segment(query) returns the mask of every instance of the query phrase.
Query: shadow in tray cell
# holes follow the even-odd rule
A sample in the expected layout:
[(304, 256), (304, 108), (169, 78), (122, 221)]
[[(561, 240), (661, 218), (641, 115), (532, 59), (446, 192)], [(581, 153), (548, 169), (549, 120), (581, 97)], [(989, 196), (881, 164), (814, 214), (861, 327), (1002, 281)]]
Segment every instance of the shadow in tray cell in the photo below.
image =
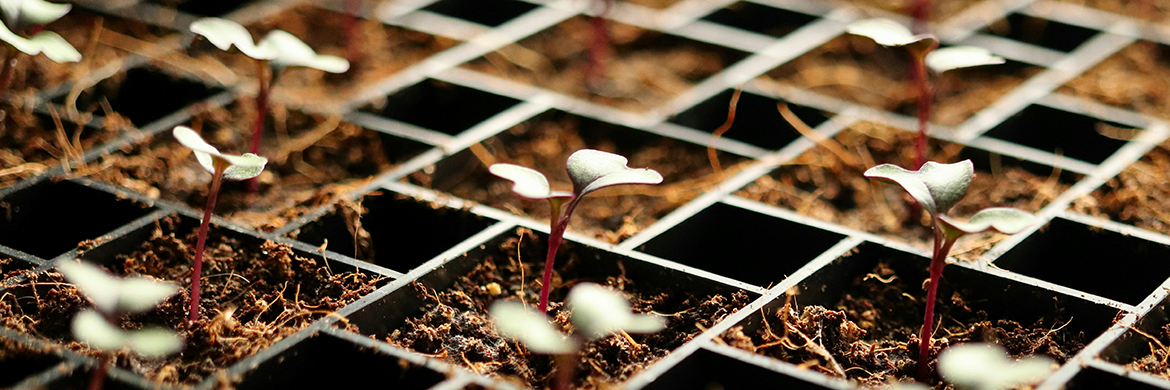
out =
[(769, 216), (722, 203), (716, 203), (646, 243), (642, 250), (647, 253), (734, 279), (760, 286), (770, 286), (782, 280), (845, 237), (841, 235), (787, 220)]
[(470, 213), (465, 210), (457, 210), (426, 203), (393, 193), (386, 193), (382, 195), (367, 197), (359, 203), (365, 212), (360, 215), (354, 208), (357, 204), (338, 204), (335, 211), (299, 229), (294, 238), (318, 246), (328, 242), (327, 250), (375, 263), (393, 270), (405, 273), (489, 226), (493, 221)]
[(491, 27), (496, 27), (537, 7), (536, 5), (514, 0), (441, 0), (425, 7), (424, 10), (474, 22)]
[(1013, 13), (1007, 17), (989, 25), (983, 32), (1001, 36), (1018, 41), (1032, 44), (1067, 53), (1072, 51), (1095, 35), (1097, 31), (1090, 29), (1017, 13)]
[(985, 136), (1015, 143), (1042, 151), (1053, 153), (1093, 164), (1099, 164), (1109, 157), (1117, 150), (1127, 142), (1102, 135), (1111, 128), (1120, 128), (1127, 129), (1131, 127), (1109, 122), (1083, 115), (1038, 105), (1031, 105), (987, 132)]
[[(721, 136), (771, 150), (780, 149), (801, 136), (778, 111), (777, 104), (783, 100), (743, 92), (737, 104), (734, 124)], [(727, 90), (675, 116), (670, 122), (705, 132), (713, 133), (727, 122), (729, 106), (734, 90)], [(823, 112), (815, 109), (788, 103), (788, 107), (807, 125), (814, 128), (828, 119)]]
[[(91, 111), (104, 114), (103, 105), (107, 100), (111, 109), (138, 126), (142, 126), (159, 119), (189, 105), (207, 98), (222, 90), (210, 87), (197, 81), (176, 77), (156, 69), (145, 67), (131, 69), (102, 81), (81, 93), (76, 102), (77, 109), (82, 112)], [(53, 100), (54, 104), (63, 105), (66, 95)]]
[(45, 181), (36, 185), (5, 196), (0, 204), (3, 208), (0, 221), (0, 244), (46, 259), (50, 259), (74, 248), (83, 240), (94, 239), (150, 212), (147, 207), (128, 200), (121, 200), (112, 194), (69, 181), (56, 182)]
[(516, 100), (475, 89), (432, 79), (427, 79), (367, 106), (364, 111), (450, 135), (456, 135), (497, 114), (516, 104)]
[(175, 8), (178, 11), (200, 16), (209, 17), (217, 17), (222, 16), (254, 2), (254, 0), (245, 1), (237, 0), (147, 0), (147, 2)]
[(1082, 370), (1067, 383), (1066, 390), (1107, 390), (1111, 389), (1122, 390), (1154, 390), (1168, 388), (1165, 386), (1159, 387), (1132, 379), (1120, 376), (1094, 368), (1087, 368)]
[[(779, 298), (722, 335), (727, 344), (806, 367), (809, 362), (817, 364), (816, 370), (832, 370), (827, 360), (805, 349), (789, 350), (779, 345), (782, 337), (802, 345), (797, 331), (818, 338), (841, 365), (845, 376), (869, 386), (881, 386), (889, 378), (913, 378), (916, 372), (918, 333), (922, 325), (928, 258), (866, 242), (853, 252), (827, 265), (789, 291), (789, 296)], [(934, 338), (931, 360), (946, 346), (966, 342), (995, 342), (1005, 346), (1014, 357), (1042, 354), (1064, 363), (1111, 325), (1117, 309), (1062, 294), (1007, 278), (988, 274), (951, 264), (943, 271), (935, 314), (940, 320)], [(792, 303), (793, 312), (784, 308), (786, 303)]]
[(1138, 304), (1157, 289), (1170, 275), (1170, 247), (1138, 238), (1100, 229), (1063, 219), (1056, 218), (1044, 229), (1030, 236), (995, 261), (995, 265), (1008, 270), (1132, 305)]
[(650, 390), (712, 390), (716, 389), (731, 390), (779, 389), (792, 390), (817, 390), (826, 388), (708, 350), (699, 349), (643, 389)]
[(61, 358), (57, 356), (48, 354), (48, 351), (35, 349), (20, 343), (0, 337), (0, 388), (10, 388), (28, 377), (40, 373), (61, 362)]
[(702, 20), (721, 24), (778, 38), (782, 37), (817, 19), (817, 17), (797, 12), (772, 7), (745, 1), (740, 1), (712, 13), (702, 18)]
[(375, 383), (391, 384), (393, 389), (412, 390), (427, 389), (445, 379), (444, 375), (426, 368), (414, 366), (397, 357), (369, 350), (332, 336), (318, 334), (302, 341), (260, 364), (246, 375), (236, 388), (241, 389), (306, 388), (363, 388)]

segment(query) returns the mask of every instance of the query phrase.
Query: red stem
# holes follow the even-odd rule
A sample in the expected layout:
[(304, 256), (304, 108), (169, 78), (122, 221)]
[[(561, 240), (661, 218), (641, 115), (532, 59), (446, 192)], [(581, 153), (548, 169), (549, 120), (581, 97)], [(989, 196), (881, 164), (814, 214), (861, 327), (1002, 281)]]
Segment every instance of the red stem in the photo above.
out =
[(918, 364), (918, 379), (920, 383), (929, 384), (929, 359), (932, 342), (931, 337), (933, 333), (933, 319), (938, 287), (947, 256), (955, 240), (944, 237), (936, 219), (933, 223), (935, 233), (934, 246), (934, 251), (930, 266), (930, 275), (923, 326), (920, 333)]
[(918, 92), (918, 135), (915, 142), (916, 149), (915, 164), (915, 170), (919, 169), (925, 163), (927, 154), (927, 134), (931, 112), (931, 106), (933, 98), (933, 92), (928, 81), (926, 68), (923, 60), (915, 55), (912, 65), (915, 76), (915, 82)]
[(563, 213), (558, 213), (559, 208), (554, 205), (552, 215), (550, 218), (550, 229), (545, 267), (543, 274), (540, 299), (538, 307), (539, 313), (546, 313), (548, 306), (548, 300), (551, 288), (551, 279), (554, 267), (557, 252), (563, 240), (563, 234), (567, 229), (571, 215), (581, 197), (577, 196), (572, 199), (564, 208)]
[(926, 25), (928, 22), (930, 12), (932, 5), (932, 0), (914, 0), (910, 12), (913, 19), (912, 28), (915, 34), (921, 34), (926, 32)]
[(7, 90), (14, 76), (14, 72), (13, 70), (17, 61), (16, 50), (9, 47), (3, 61), (2, 69), (0, 69), (0, 100), (4, 99)]
[[(250, 143), (249, 152), (258, 155), (265, 121), (267, 114), (270, 86), (268, 74), (268, 61), (259, 61), (258, 72), (259, 83), (256, 101), (256, 107), (257, 116), (253, 128), (252, 138)], [(248, 189), (249, 193), (254, 193), (258, 192), (259, 186), (258, 178), (253, 178), (248, 180)]]
[(556, 355), (556, 377), (553, 388), (555, 390), (570, 390), (571, 388), (573, 375), (576, 368), (576, 362), (574, 358), (575, 354), (570, 353), (569, 354)]
[(103, 354), (99, 359), (98, 365), (91, 378), (88, 390), (101, 390), (103, 386), (112, 362), (109, 354)]
[(215, 161), (215, 171), (209, 192), (208, 198), (200, 228), (198, 234), (198, 238), (194, 263), (192, 270), (191, 304), (189, 320), (193, 322), (199, 319), (199, 301), (202, 261), (209, 228), (209, 224), (220, 187), (222, 177), (228, 165), (225, 162)]
[(361, 15), (362, 5), (361, 0), (346, 0), (346, 12), (347, 16), (344, 23), (344, 35), (347, 42), (347, 58), (350, 63), (354, 63), (358, 62), (361, 53), (357, 40), (358, 15)]
[(603, 3), (603, 7), (597, 16), (593, 16), (590, 21), (592, 26), (592, 38), (588, 53), (590, 62), (587, 74), (587, 83), (592, 86), (597, 84), (605, 72), (606, 51), (609, 45), (609, 37), (606, 18), (612, 7), (613, 0), (597, 0)]

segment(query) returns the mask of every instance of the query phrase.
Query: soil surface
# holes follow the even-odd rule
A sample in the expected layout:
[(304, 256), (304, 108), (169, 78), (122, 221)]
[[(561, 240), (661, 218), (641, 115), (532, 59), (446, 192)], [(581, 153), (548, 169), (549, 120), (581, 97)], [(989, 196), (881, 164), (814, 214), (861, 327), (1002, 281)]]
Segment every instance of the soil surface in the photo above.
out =
[[(744, 53), (611, 21), (607, 23), (610, 42), (602, 69), (595, 69), (590, 59), (589, 47), (594, 38), (590, 21), (587, 17), (577, 16), (468, 63), (464, 67), (629, 111), (642, 112), (659, 106), (737, 61), (746, 57)], [(590, 77), (591, 71), (600, 76)]]
[[(208, 239), (203, 268), (200, 320), (188, 324), (190, 273), (197, 236), (195, 229), (177, 226), (178, 217), (166, 217), (159, 222), (152, 237), (131, 253), (118, 255), (107, 269), (117, 275), (139, 275), (177, 283), (184, 288), (153, 311), (123, 318), (119, 326), (125, 329), (137, 329), (149, 324), (178, 331), (187, 340), (181, 354), (162, 359), (144, 359), (125, 352), (116, 354), (116, 364), (153, 380), (168, 383), (194, 384), (267, 347), (373, 291), (381, 281), (379, 276), (340, 270), (335, 274), (326, 264), (294, 254), (290, 247), (271, 242), (247, 243), (212, 232)], [(101, 353), (72, 340), (70, 326), (73, 315), (92, 305), (56, 272), (36, 274), (28, 272), (26, 281), (6, 291), (0, 302), (0, 319), (7, 328), (65, 343), (67, 347), (95, 357)]]
[(1170, 205), (1166, 201), (1170, 196), (1170, 150), (1170, 142), (1166, 142), (1151, 151), (1093, 192), (1076, 200), (1071, 206), (1072, 210), (1097, 217), (1109, 219), (1165, 234), (1170, 234)]
[(1150, 354), (1143, 356), (1125, 365), (1128, 369), (1150, 373), (1163, 378), (1170, 379), (1170, 349), (1166, 348), (1167, 343), (1170, 343), (1170, 325), (1163, 325), (1158, 334), (1143, 334), (1144, 337), (1148, 337), (1149, 344), (1151, 350)]
[[(275, 120), (269, 122), (259, 154), (268, 158), (269, 162), (259, 179), (261, 185), (258, 194), (248, 194), (246, 182), (225, 182), (216, 201), (215, 214), (246, 226), (271, 231), (319, 206), (333, 202), (337, 197), (363, 185), (370, 178), (413, 156), (418, 150), (401, 150), (396, 138), (340, 121), (340, 117), (308, 115), (274, 106), (272, 113)], [(157, 198), (184, 203), (198, 210), (204, 209), (211, 176), (195, 159), (190, 150), (175, 142), (167, 131), (118, 153), (104, 156), (96, 164), (101, 170), (93, 174), (95, 178)], [(226, 153), (239, 154), (247, 151), (255, 116), (253, 100), (242, 99), (237, 103), (198, 114), (189, 124), (203, 135), (206, 140)]]
[[(347, 15), (306, 5), (295, 7), (248, 26), (257, 41), (273, 29), (282, 29), (301, 39), (318, 53), (340, 56), (351, 61), (350, 71), (340, 75), (334, 75), (314, 69), (299, 67), (286, 69), (279, 77), (272, 91), (272, 100), (300, 107), (309, 107), (327, 112), (334, 112), (355, 98), (356, 94), (395, 73), (459, 43), (455, 40), (384, 24), (376, 20), (354, 19)], [(255, 86), (259, 63), (237, 51), (223, 52), (211, 47), (204, 55), (196, 55), (197, 60), (209, 69), (218, 69), (226, 65), (233, 76)], [(346, 25), (353, 23), (354, 39), (348, 39), (346, 32)]]
[[(756, 79), (765, 89), (769, 83), (800, 88), (864, 105), (913, 117), (917, 115), (918, 93), (911, 78), (909, 55), (904, 49), (881, 47), (868, 38), (844, 34)], [(1007, 64), (958, 69), (930, 76), (935, 95), (931, 123), (951, 125), (961, 123), (1013, 90), (1042, 68), (1007, 62)]]
[(589, 194), (579, 205), (572, 216), (569, 231), (583, 234), (614, 243), (624, 240), (732, 174), (745, 159), (724, 153), (719, 154), (720, 163), (726, 169), (720, 174), (714, 174), (704, 147), (558, 112), (549, 112), (512, 128), (471, 148), (483, 152), (479, 159), (467, 151), (448, 158), (435, 169), (416, 172), (404, 180), (538, 220), (547, 221), (551, 212), (547, 201), (528, 200), (511, 192), (512, 182), (491, 175), (486, 167), (495, 162), (516, 164), (532, 168), (545, 174), (555, 190), (572, 190), (564, 163), (572, 153), (583, 148), (597, 149), (626, 156), (630, 167), (655, 169), (664, 176), (663, 184), (656, 186), (617, 186)]
[(1139, 41), (1121, 50), (1061, 87), (1059, 92), (1090, 98), (1109, 105), (1136, 111), (1145, 114), (1162, 118), (1170, 118), (1170, 65), (1166, 65), (1170, 58), (1170, 48), (1150, 41)]
[[(437, 291), (416, 283), (415, 290), (424, 302), (424, 312), (407, 319), (405, 324), (386, 338), (388, 342), (466, 366), (475, 372), (497, 375), (537, 389), (548, 389), (554, 365), (550, 356), (531, 354), (523, 344), (498, 334), (487, 311), (492, 303), (501, 299), (521, 299), (534, 308), (538, 302), (545, 246), (542, 239), (526, 229), (518, 229), (519, 237), (509, 239), (499, 246), (497, 253), (488, 252), (471, 272), (458, 278), (450, 289)], [(563, 332), (572, 333), (568, 310), (562, 304), (570, 289), (578, 283), (591, 282), (604, 285), (624, 293), (630, 301), (634, 312), (658, 315), (666, 321), (666, 329), (652, 334), (616, 334), (585, 343), (582, 354), (574, 358), (576, 366), (573, 388), (590, 389), (607, 388), (630, 377), (642, 368), (651, 364), (751, 301), (742, 290), (731, 295), (699, 295), (683, 291), (652, 286), (653, 282), (628, 279), (620, 262), (617, 267), (623, 272), (602, 279), (573, 276), (581, 265), (570, 244), (562, 248), (550, 296), (550, 316)]]
[[(793, 363), (831, 376), (848, 378), (869, 386), (879, 387), (894, 381), (911, 380), (917, 375), (918, 333), (922, 325), (923, 306), (919, 287), (910, 285), (885, 264), (879, 264), (871, 273), (855, 278), (842, 299), (831, 307), (813, 306), (800, 307), (791, 300), (780, 309), (764, 313), (765, 326), (755, 332), (747, 332), (739, 325), (722, 334), (722, 340), (732, 346)], [(980, 307), (981, 301), (972, 299), (969, 291), (953, 289), (944, 279), (939, 288), (940, 303), (936, 305), (936, 316), (941, 316), (930, 356), (933, 363), (940, 351), (951, 345), (966, 342), (993, 342), (1004, 346), (1013, 358), (1046, 354), (1062, 364), (1076, 354), (1088, 340), (1084, 333), (1061, 330), (1072, 318), (1058, 312), (1054, 317), (1039, 318), (1033, 323), (1022, 323), (989, 317)], [(935, 389), (949, 389), (935, 375), (932, 385)]]
[[(831, 139), (852, 162), (846, 162), (824, 146), (817, 146), (737, 192), (737, 196), (791, 209), (799, 213), (852, 228), (910, 242), (928, 250), (932, 239), (928, 220), (915, 221), (909, 219), (912, 198), (899, 186), (865, 178), (862, 172), (875, 165), (887, 162), (908, 168), (914, 160), (914, 141), (916, 134), (869, 122), (860, 122)], [(1066, 190), (1070, 185), (1058, 180), (1057, 175), (1041, 177), (1014, 166), (991, 167), (990, 173), (977, 166), (975, 176), (968, 189), (967, 197), (954, 206), (949, 215), (967, 217), (986, 207), (1014, 207), (1035, 213)], [(990, 232), (977, 234), (959, 241), (950, 254), (963, 260), (973, 260), (1006, 236)], [(930, 161), (953, 162), (958, 160), (962, 146), (929, 139)]]

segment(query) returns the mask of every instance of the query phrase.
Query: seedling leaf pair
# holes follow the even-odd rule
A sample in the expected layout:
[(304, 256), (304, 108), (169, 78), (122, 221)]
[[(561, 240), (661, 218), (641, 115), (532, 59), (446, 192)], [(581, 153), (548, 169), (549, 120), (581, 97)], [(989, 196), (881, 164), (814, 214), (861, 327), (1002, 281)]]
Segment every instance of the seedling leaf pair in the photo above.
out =
[(18, 35), (26, 26), (41, 25), (57, 20), (69, 12), (71, 6), (67, 4), (58, 4), (37, 0), (0, 0), (0, 9), (4, 14), (4, 23), (0, 27), (0, 40), (6, 42), (19, 51), (29, 55), (35, 55), (43, 53), (51, 60), (59, 63), (80, 61), (82, 56), (76, 49), (58, 34), (48, 31), (42, 31), (28, 38)]
[[(651, 333), (661, 330), (665, 325), (660, 318), (631, 312), (631, 307), (621, 293), (592, 283), (582, 283), (574, 287), (569, 293), (567, 304), (572, 313), (570, 319), (574, 326), (585, 334), (579, 335), (586, 340), (596, 339), (621, 331), (632, 333)], [(578, 343), (566, 337), (552, 325), (547, 316), (531, 309), (516, 301), (501, 301), (493, 304), (489, 311), (501, 334), (518, 339), (534, 352), (548, 354), (567, 354), (577, 350)]]
[(173, 131), (174, 137), (183, 145), (193, 150), (198, 161), (208, 172), (215, 174), (216, 163), (220, 162), (228, 164), (223, 174), (223, 179), (237, 181), (251, 179), (261, 174), (267, 162), (266, 158), (250, 153), (246, 153), (240, 156), (220, 153), (218, 149), (204, 141), (194, 130), (183, 126), (178, 126)]
[(62, 4), (52, 3), (41, 0), (0, 0), (0, 9), (4, 14), (4, 23), (12, 29), (18, 29), (25, 26), (42, 25), (55, 21), (67, 14), (71, 9), (71, 4)]
[(572, 193), (552, 190), (546, 177), (539, 172), (526, 167), (510, 164), (494, 164), (488, 169), (491, 173), (514, 183), (512, 190), (520, 196), (531, 199), (566, 198), (578, 197), (606, 187), (627, 184), (660, 184), (663, 179), (660, 173), (650, 169), (640, 168), (630, 168), (626, 165), (628, 161), (625, 157), (611, 153), (590, 149), (583, 149), (572, 153), (565, 164), (574, 188)]
[(1002, 58), (994, 55), (985, 48), (970, 46), (957, 46), (938, 49), (938, 39), (929, 34), (914, 34), (906, 27), (889, 19), (879, 18), (858, 21), (850, 24), (847, 28), (848, 33), (867, 37), (874, 40), (878, 44), (889, 47), (905, 47), (917, 56), (923, 59), (927, 67), (937, 73), (960, 68), (988, 65), (1001, 64), (1006, 61)]
[(189, 28), (191, 32), (204, 36), (208, 41), (221, 50), (227, 51), (233, 46), (237, 47), (242, 53), (254, 59), (271, 62), (273, 66), (281, 67), (298, 66), (308, 67), (332, 73), (342, 73), (348, 70), (349, 64), (347, 60), (336, 56), (326, 55), (319, 55), (310, 47), (302, 41), (284, 30), (272, 30), (258, 44), (254, 43), (251, 35), (242, 25), (229, 20), (218, 18), (203, 18), (192, 23)]
[(518, 339), (533, 352), (544, 354), (566, 354), (576, 351), (577, 347), (576, 343), (566, 337), (550, 323), (547, 316), (532, 309), (517, 301), (500, 301), (491, 306), (489, 313), (494, 320), (500, 333)]
[(1009, 357), (1005, 349), (997, 344), (969, 343), (950, 347), (939, 356), (938, 369), (942, 377), (947, 381), (965, 389), (980, 390), (1001, 390), (1038, 382), (1042, 380), (1052, 372), (1055, 362), (1046, 356), (1036, 356), (1015, 361)]
[(159, 328), (149, 328), (133, 331), (126, 331), (112, 325), (96, 311), (86, 310), (76, 315), (72, 324), (73, 333), (78, 340), (96, 349), (104, 351), (115, 351), (125, 348), (139, 355), (149, 358), (160, 357), (172, 354), (182, 349), (184, 341), (174, 332)]
[(98, 310), (104, 313), (137, 313), (152, 309), (160, 303), (178, 291), (178, 287), (169, 283), (165, 283), (141, 277), (116, 278), (111, 276), (99, 268), (88, 263), (65, 261), (58, 265), (59, 270), (70, 283), (74, 284), (81, 293), (90, 299)]
[(910, 171), (892, 164), (883, 164), (870, 168), (864, 173), (865, 177), (886, 179), (902, 186), (926, 211), (935, 216), (945, 213), (965, 196), (974, 173), (973, 164), (969, 159), (955, 164), (941, 164), (934, 162), (926, 162), (918, 171)]

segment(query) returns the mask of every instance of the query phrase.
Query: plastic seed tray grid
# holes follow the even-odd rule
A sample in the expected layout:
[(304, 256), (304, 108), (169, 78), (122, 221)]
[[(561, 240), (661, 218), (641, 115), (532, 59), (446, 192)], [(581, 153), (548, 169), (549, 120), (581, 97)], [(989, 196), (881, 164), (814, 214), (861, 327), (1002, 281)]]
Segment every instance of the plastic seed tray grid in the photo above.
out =
[[(489, 183), (477, 149), (519, 157), (529, 152), (516, 147), (540, 142), (539, 123), (560, 123), (588, 146), (614, 145), (620, 152), (663, 143), (702, 157), (697, 176), (662, 212), (619, 234), (621, 215), (593, 230), (569, 228), (572, 251), (608, 267), (620, 262), (631, 279), (648, 278), (682, 289), (746, 292), (752, 301), (622, 384), (629, 389), (854, 388), (855, 384), (724, 344), (717, 337), (735, 325), (758, 330), (762, 313), (780, 307), (794, 290), (801, 304), (833, 305), (847, 284), (883, 260), (912, 276), (925, 270), (930, 253), (924, 247), (804, 215), (794, 208), (748, 199), (742, 190), (760, 180), (777, 176), (823, 140), (874, 124), (910, 132), (917, 127), (910, 111), (897, 104), (872, 104), (859, 94), (834, 90), (804, 65), (833, 60), (823, 48), (853, 39), (843, 33), (848, 22), (869, 16), (906, 17), (878, 9), (794, 0), (680, 0), (660, 9), (618, 0), (608, 15), (612, 22), (653, 36), (647, 51), (683, 46), (701, 51), (719, 66), (692, 76), (687, 86), (640, 99), (596, 99), (500, 66), (501, 56), (521, 64), (514, 43), (533, 46), (555, 38), (558, 27), (595, 13), (588, 1), (414, 0), (363, 4), (360, 13), (391, 30), (442, 39), (440, 51), (422, 53), (398, 69), (369, 76), (332, 102), (291, 101), (292, 112), (342, 112), (341, 121), (380, 138), (393, 165), (373, 171), (373, 179), (343, 190), (340, 203), (362, 201), (367, 213), (360, 219), (375, 248), (359, 248), (348, 228), (353, 221), (332, 201), (277, 227), (248, 223), (219, 209), (213, 222), (221, 233), (246, 240), (289, 243), (299, 255), (387, 279), (377, 290), (227, 368), (223, 376), (240, 388), (380, 383), (406, 389), (513, 388), (513, 384), (380, 341), (419, 309), (413, 282), (440, 289), (473, 267), (477, 253), (515, 235), (518, 226), (547, 233), (547, 220), (510, 212), (519, 199), (470, 199), (478, 193), (458, 186), (459, 182)], [(1168, 27), (1063, 1), (983, 1), (936, 19), (932, 28), (945, 44), (981, 45), (1010, 61), (999, 74), (1013, 78), (971, 111), (939, 117), (931, 136), (943, 143), (965, 145), (961, 156), (975, 159), (980, 174), (1011, 164), (1058, 183), (1035, 210), (1046, 224), (997, 242), (987, 251), (951, 265), (944, 274), (950, 282), (981, 286), (978, 299), (1004, 313), (1046, 311), (1055, 305), (1075, 319), (1068, 325), (1087, 335), (1086, 345), (1037, 389), (1170, 388), (1170, 382), (1122, 366), (1149, 351), (1148, 340), (1131, 329), (1155, 333), (1167, 322), (1170, 236), (1074, 211), (1075, 205), (1167, 139), (1170, 129), (1162, 120), (1069, 93), (1064, 86), (1133, 44), (1170, 44)], [(161, 199), (140, 189), (73, 174), (59, 166), (0, 190), (7, 218), (0, 222), (0, 253), (13, 259), (6, 269), (52, 270), (55, 262), (79, 257), (106, 264), (145, 241), (158, 220), (176, 215), (198, 221), (201, 207)], [(139, 130), (92, 146), (83, 156), (87, 162), (141, 145), (170, 143), (169, 130), (213, 110), (250, 103), (252, 92), (160, 71), (155, 61), (127, 53), (123, 60), (92, 71), (79, 101), (108, 103)], [(242, 7), (172, 8), (147, 2), (118, 8), (78, 4), (83, 12), (141, 21), (160, 30), (182, 31), (198, 16), (221, 15), (247, 25), (294, 9), (303, 14), (346, 12), (343, 2), (252, 2)], [(0, 386), (67, 388), (86, 383), (96, 359), (52, 347), (45, 354), (0, 362)], [(743, 86), (736, 125), (715, 144), (726, 170), (713, 176), (705, 158), (712, 131), (725, 121), (731, 92)], [(157, 388), (163, 385), (114, 367), (106, 388)], [(45, 89), (35, 110), (46, 118), (74, 87), (67, 83)], [(775, 110), (776, 101), (786, 102), (817, 136), (811, 138), (794, 131)], [(37, 347), (51, 342), (9, 329), (0, 329), (0, 338)], [(1101, 128), (1132, 129), (1127, 136), (1107, 136)], [(223, 378), (209, 378), (194, 386), (211, 389)], [(339, 329), (339, 320), (357, 326), (361, 334)], [(1046, 27), (1037, 34), (1025, 33), (1038, 22)]]

